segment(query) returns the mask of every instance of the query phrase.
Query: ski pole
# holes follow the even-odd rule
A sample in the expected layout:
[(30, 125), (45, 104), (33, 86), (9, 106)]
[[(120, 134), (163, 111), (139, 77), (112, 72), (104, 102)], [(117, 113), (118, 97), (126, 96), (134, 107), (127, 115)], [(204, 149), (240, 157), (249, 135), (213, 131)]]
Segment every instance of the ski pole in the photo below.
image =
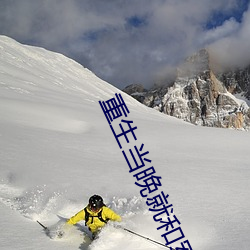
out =
[(42, 224), (42, 223), (37, 220), (37, 223), (43, 227), (45, 231), (49, 229), (48, 228)]
[(130, 233), (138, 236), (152, 242), (162, 246), (165, 247), (166, 247), (172, 250), (176, 250), (173, 248), (168, 246), (156, 241), (144, 236), (130, 230), (122, 227), (122, 229)]

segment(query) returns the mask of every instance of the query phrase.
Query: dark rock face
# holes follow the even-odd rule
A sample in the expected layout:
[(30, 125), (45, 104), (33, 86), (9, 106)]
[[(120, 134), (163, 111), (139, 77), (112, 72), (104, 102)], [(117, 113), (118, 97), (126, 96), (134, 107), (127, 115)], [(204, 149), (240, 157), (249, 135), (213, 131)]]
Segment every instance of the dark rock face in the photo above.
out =
[(141, 86), (130, 86), (130, 91), (125, 91), (147, 106), (154, 108), (164, 113), (184, 120), (193, 124), (213, 127), (217, 127), (241, 129), (249, 129), (250, 125), (250, 111), (249, 107), (245, 101), (234, 96), (234, 94), (241, 94), (245, 99), (250, 97), (250, 67), (244, 69), (219, 73), (215, 75), (210, 66), (209, 53), (205, 49), (200, 51), (196, 54), (188, 58), (177, 70), (177, 77), (170, 87), (165, 86), (157, 87), (147, 91)]
[(223, 82), (230, 93), (234, 94), (241, 93), (249, 100), (250, 100), (250, 66), (249, 66), (244, 69), (238, 69), (225, 72), (221, 74), (218, 74), (218, 79)]
[(122, 90), (126, 93), (132, 96), (137, 100), (142, 103), (143, 103), (144, 99), (145, 99), (144, 96), (147, 91), (148, 90), (144, 89), (143, 85), (139, 84), (132, 84), (128, 86), (124, 89)]

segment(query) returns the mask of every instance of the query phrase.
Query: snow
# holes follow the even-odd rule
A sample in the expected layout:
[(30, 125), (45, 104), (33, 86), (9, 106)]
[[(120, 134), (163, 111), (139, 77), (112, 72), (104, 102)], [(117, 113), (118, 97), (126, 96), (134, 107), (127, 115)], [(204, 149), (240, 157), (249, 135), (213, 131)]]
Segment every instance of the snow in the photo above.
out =
[(242, 93), (240, 94), (236, 94), (234, 95), (237, 100), (240, 100), (240, 103), (244, 105), (245, 102), (249, 107), (250, 105), (250, 100), (249, 100), (245, 97), (244, 97)]
[[(7, 37), (0, 35), (0, 200), (1, 224), (0, 249), (79, 249), (102, 250), (106, 249), (135, 250), (163, 249), (161, 247), (115, 227), (111, 224), (104, 228), (97, 240), (91, 243), (84, 233), (84, 222), (67, 230), (63, 239), (49, 239), (35, 220), (38, 220), (51, 228), (64, 223), (57, 215), (68, 219), (87, 204), (89, 196), (96, 193), (102, 195), (106, 204), (123, 217), (122, 226), (164, 244), (162, 235), (166, 231), (156, 230), (157, 224), (153, 219), (153, 213), (149, 211), (144, 199), (140, 195), (140, 188), (134, 184), (136, 180), (130, 172), (127, 165), (98, 102), (113, 98), (119, 90), (95, 76), (92, 72), (62, 55), (39, 48), (22, 45)], [(143, 142), (158, 176), (162, 176), (162, 186), (160, 190), (169, 195), (169, 202), (173, 205), (175, 214), (180, 221), (182, 229), (194, 249), (208, 250), (215, 249), (226, 250), (235, 248), (245, 250), (249, 249), (250, 242), (249, 235), (249, 196), (250, 192), (249, 147), (250, 136), (248, 132), (194, 126), (174, 118), (169, 117), (142, 105), (124, 93), (121, 94), (130, 111), (128, 118), (138, 127), (136, 131), (137, 141), (127, 144), (125, 150), (135, 145), (140, 146)], [(116, 125), (120, 122), (114, 121)]]

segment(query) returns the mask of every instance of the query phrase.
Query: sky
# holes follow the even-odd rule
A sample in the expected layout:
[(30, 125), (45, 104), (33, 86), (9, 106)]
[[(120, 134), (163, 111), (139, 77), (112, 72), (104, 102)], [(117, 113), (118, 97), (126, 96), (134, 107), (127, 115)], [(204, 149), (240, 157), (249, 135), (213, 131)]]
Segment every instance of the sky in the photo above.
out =
[(172, 70), (184, 59), (202, 48), (210, 48), (217, 61), (227, 65), (236, 64), (247, 65), (250, 61), (250, 15), (249, 0), (133, 0), (45, 0), (41, 1), (25, 0), (0, 0), (0, 34), (9, 36), (22, 43), (38, 46), (61, 53), (75, 60), (104, 80), (121, 89), (132, 83), (140, 83), (149, 88), (154, 83), (165, 82)]

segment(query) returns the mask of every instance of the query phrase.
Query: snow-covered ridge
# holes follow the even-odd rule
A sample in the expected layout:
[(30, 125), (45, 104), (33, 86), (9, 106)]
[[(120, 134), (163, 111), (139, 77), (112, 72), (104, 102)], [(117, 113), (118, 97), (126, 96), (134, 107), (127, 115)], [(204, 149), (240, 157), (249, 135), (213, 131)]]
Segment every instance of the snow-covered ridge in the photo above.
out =
[[(112, 133), (98, 102), (106, 100), (121, 92), (97, 77), (87, 69), (62, 55), (39, 48), (22, 45), (9, 38), (0, 36), (0, 196), (1, 228), (0, 249), (53, 249), (112, 250), (163, 249), (158, 246), (128, 234), (109, 225), (102, 232), (99, 239), (91, 245), (84, 235), (84, 222), (72, 229), (64, 240), (51, 240), (43, 232), (41, 227), (36, 223), (37, 218), (52, 228), (59, 221), (58, 215), (67, 218), (80, 210), (87, 204), (89, 196), (96, 193), (102, 195), (106, 204), (123, 217), (122, 225), (145, 236), (164, 243), (161, 235), (166, 231), (156, 230), (158, 224), (153, 220), (152, 215), (141, 196), (139, 187), (134, 184), (135, 180), (129, 169)], [(158, 175), (162, 177), (162, 190), (169, 195), (169, 200), (173, 205), (175, 214), (181, 222), (181, 227), (194, 249), (210, 250), (216, 248), (224, 250), (239, 248), (247, 250), (249, 246), (249, 235), (246, 220), (249, 209), (249, 133), (229, 130), (217, 130), (190, 125), (172, 117), (167, 116), (141, 105), (131, 97), (121, 93), (130, 111), (128, 118), (138, 127), (136, 133), (138, 140), (134, 143), (139, 147), (142, 142), (150, 153), (150, 157)], [(131, 142), (127, 148), (135, 146)]]
[[(77, 95), (85, 94), (96, 99), (97, 99), (102, 95), (109, 97), (118, 90), (111, 85), (97, 77), (90, 71), (71, 59), (66, 57), (61, 54), (48, 51), (42, 48), (24, 45), (21, 44), (7, 37), (0, 36), (0, 40), (1, 78), (1, 85), (18, 93), (31, 94), (36, 94), (40, 87), (44, 91), (46, 90), (51, 91), (55, 90), (63, 94), (67, 91), (73, 92)], [(96, 80), (95, 84), (91, 83), (94, 77)], [(50, 93), (44, 92), (45, 97)], [(12, 75), (13, 79), (8, 77)]]
[[(0, 109), (4, 112), (5, 108), (8, 107), (8, 115), (3, 115), (1, 119), (14, 120), (25, 125), (61, 131), (76, 133), (80, 133), (89, 129), (88, 122), (84, 119), (72, 119), (73, 112), (75, 111), (68, 107), (75, 105), (79, 99), (82, 106), (86, 103), (92, 103), (96, 102), (102, 98), (111, 98), (114, 94), (120, 91), (111, 85), (97, 77), (90, 71), (74, 61), (60, 54), (48, 51), (42, 48), (23, 45), (7, 37), (0, 36), (0, 70), (1, 76), (0, 80), (1, 94), (1, 105)], [(55, 104), (61, 102), (66, 104), (68, 94), (72, 95), (75, 99), (63, 110), (55, 105), (51, 106), (50, 103)], [(139, 106), (131, 97), (124, 97), (134, 106)], [(22, 113), (20, 113), (20, 104), (22, 107)], [(33, 101), (33, 105), (29, 104)]]

